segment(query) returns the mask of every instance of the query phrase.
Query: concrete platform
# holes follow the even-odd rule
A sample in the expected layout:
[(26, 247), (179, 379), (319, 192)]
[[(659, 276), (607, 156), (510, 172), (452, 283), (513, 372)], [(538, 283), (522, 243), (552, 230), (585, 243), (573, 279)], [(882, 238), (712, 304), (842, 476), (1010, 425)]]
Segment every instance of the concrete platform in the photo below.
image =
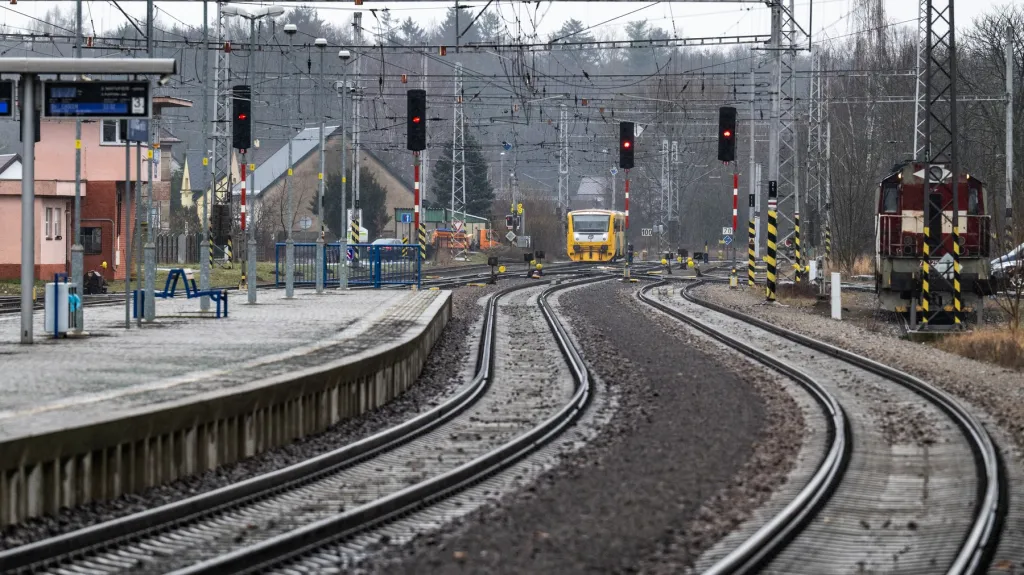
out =
[(287, 301), (276, 292), (261, 293), (259, 305), (246, 305), (244, 293), (231, 297), (229, 319), (176, 316), (198, 311), (198, 300), (157, 301), (158, 322), (124, 330), (124, 307), (94, 307), (86, 310), (87, 339), (49, 339), (42, 328), (42, 313), (36, 313), (36, 345), (18, 344), (19, 317), (0, 317), (0, 511), (0, 526), (52, 511), (63, 505), (77, 505), (142, 489), (259, 453), (376, 407), (402, 393), (415, 379), (451, 314), (450, 292), (391, 290), (300, 295)]

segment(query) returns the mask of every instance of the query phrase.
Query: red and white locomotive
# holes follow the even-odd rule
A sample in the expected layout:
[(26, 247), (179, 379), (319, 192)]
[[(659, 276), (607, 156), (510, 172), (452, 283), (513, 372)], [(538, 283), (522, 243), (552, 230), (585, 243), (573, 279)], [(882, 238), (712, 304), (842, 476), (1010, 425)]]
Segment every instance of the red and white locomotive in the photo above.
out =
[[(931, 238), (929, 286), (929, 309), (932, 314), (938, 312), (939, 317), (928, 320), (932, 323), (951, 323), (953, 307), (952, 176), (948, 165), (910, 162), (895, 167), (893, 172), (882, 180), (876, 192), (876, 292), (884, 309), (898, 313), (921, 312), (921, 277), (925, 230), (924, 177), (928, 177), (931, 183), (928, 229)], [(957, 179), (962, 305), (964, 314), (980, 311), (983, 296), (991, 293), (989, 255), (990, 219), (989, 200), (984, 183), (964, 172)]]

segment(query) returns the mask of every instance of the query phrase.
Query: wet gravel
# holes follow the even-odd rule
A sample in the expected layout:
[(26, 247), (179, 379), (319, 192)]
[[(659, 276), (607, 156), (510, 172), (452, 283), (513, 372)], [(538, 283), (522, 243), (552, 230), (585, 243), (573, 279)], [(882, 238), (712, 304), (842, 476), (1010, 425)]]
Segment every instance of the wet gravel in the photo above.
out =
[(459, 288), (453, 292), (453, 311), (451, 320), (431, 352), (420, 376), (414, 385), (402, 396), (378, 409), (338, 424), (327, 431), (303, 438), (293, 443), (229, 465), (136, 494), (125, 495), (117, 499), (61, 510), (57, 515), (34, 518), (22, 524), (5, 528), (0, 535), (0, 549), (14, 547), (169, 503), (291, 465), (356, 441), (434, 407), (463, 383), (463, 372), (451, 367), (464, 365), (476, 350), (483, 308), (478, 303), (478, 299), (504, 286)]
[(602, 384), (597, 393), (612, 394), (619, 410), (589, 444), (565, 456), (560, 465), (542, 475), (534, 485), (508, 496), (435, 534), (423, 535), (365, 565), (371, 573), (679, 573), (705, 549), (738, 525), (782, 483), (792, 466), (803, 434), (803, 422), (798, 405), (774, 382), (778, 377), (726, 351), (635, 300), (633, 286), (609, 282), (572, 291), (559, 297), (560, 314), (569, 318), (586, 360)]

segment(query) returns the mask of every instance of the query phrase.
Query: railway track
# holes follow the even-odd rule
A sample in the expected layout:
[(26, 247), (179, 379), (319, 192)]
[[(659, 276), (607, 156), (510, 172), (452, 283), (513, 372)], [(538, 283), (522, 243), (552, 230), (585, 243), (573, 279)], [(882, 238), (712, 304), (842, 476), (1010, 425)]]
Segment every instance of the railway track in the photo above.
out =
[[(751, 527), (703, 557), (696, 567), (707, 575), (754, 573), (814, 574), (840, 572), (876, 572), (973, 574), (985, 571), (997, 546), (1007, 503), (1006, 477), (996, 447), (981, 423), (950, 395), (910, 375), (830, 345), (694, 297), (688, 291), (704, 282), (699, 280), (678, 291), (669, 281), (646, 286), (639, 291), (640, 300), (783, 374), (802, 385), (820, 405), (828, 423), (828, 438), (809, 481), (789, 501), (777, 501), (775, 514), (762, 525)], [(913, 436), (899, 422), (911, 419), (921, 435)]]
[[(227, 573), (285, 569), (289, 572), (318, 572), (328, 565), (341, 569), (362, 534), (421, 511), (502, 470), (556, 438), (585, 411), (592, 393), (587, 369), (547, 298), (553, 291), (607, 278), (593, 277), (552, 286), (534, 283), (507, 287), (488, 299), (473, 380), (437, 407), (410, 420), (329, 453), (280, 470), (184, 500), (0, 553), (0, 572), (91, 573)], [(538, 337), (550, 337), (549, 352), (527, 371), (517, 366), (523, 355), (510, 342), (527, 342), (535, 350)], [(518, 297), (524, 301), (516, 306), (505, 302)], [(517, 321), (497, 321), (508, 313)], [(516, 325), (525, 332), (509, 332)]]

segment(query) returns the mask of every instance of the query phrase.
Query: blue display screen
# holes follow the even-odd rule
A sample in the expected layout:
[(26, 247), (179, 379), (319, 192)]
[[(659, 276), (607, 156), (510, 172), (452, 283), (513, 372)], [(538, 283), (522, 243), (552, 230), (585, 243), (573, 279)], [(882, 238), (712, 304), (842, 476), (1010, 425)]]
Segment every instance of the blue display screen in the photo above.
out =
[(74, 102), (70, 103), (51, 103), (50, 108), (50, 113), (56, 115), (75, 115), (98, 114), (108, 115), (128, 113), (128, 105), (124, 103), (83, 103)]
[(10, 114), (10, 103), (7, 101), (0, 101), (0, 115), (5, 115)]

